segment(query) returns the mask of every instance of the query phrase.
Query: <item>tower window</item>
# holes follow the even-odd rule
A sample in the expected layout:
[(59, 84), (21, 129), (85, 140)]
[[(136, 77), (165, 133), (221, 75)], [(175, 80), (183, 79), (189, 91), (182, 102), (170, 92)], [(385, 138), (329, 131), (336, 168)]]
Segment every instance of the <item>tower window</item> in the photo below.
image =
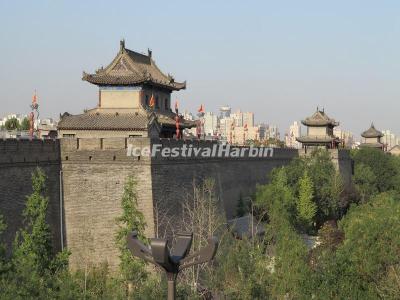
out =
[(149, 106), (149, 96), (147, 95), (145, 95), (145, 106)]
[(156, 97), (156, 108), (160, 108), (159, 102), (159, 98), (157, 95)]
[(164, 102), (165, 100), (164, 104), (165, 108), (164, 106), (165, 110), (168, 110), (169, 109), (168, 100), (166, 97), (165, 99)]

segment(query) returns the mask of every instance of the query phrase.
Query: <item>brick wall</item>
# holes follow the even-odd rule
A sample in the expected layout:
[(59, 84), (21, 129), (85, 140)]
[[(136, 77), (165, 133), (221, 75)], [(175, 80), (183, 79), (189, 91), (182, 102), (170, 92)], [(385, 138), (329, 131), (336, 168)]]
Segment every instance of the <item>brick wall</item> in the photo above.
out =
[[(49, 219), (53, 232), (55, 247), (60, 248), (61, 235), (60, 226), (62, 217), (64, 244), (71, 252), (70, 264), (73, 269), (107, 261), (112, 269), (116, 268), (119, 262), (117, 249), (115, 243), (115, 235), (118, 228), (116, 219), (122, 213), (120, 205), (124, 184), (128, 176), (133, 175), (137, 182), (139, 207), (144, 214), (147, 224), (146, 234), (150, 237), (154, 236), (159, 228), (155, 224), (154, 208), (166, 212), (172, 223), (178, 224), (182, 200), (191, 194), (193, 181), (200, 182), (206, 178), (214, 178), (216, 185), (216, 190), (220, 203), (229, 219), (234, 216), (240, 195), (245, 197), (254, 193), (257, 184), (267, 183), (267, 176), (274, 167), (285, 165), (300, 153), (293, 149), (274, 149), (272, 156), (235, 158), (169, 157), (127, 156), (127, 147), (144, 147), (160, 143), (162, 148), (187, 146), (209, 148), (213, 148), (215, 144), (203, 141), (180, 141), (165, 139), (131, 138), (75, 139), (65, 138), (58, 141), (0, 141), (0, 211), (4, 214), (9, 225), (6, 238), (11, 241), (22, 220), (21, 213), (26, 196), (31, 193), (30, 175), (36, 166), (42, 167), (48, 176), (50, 202)], [(345, 152), (337, 152), (332, 155), (343, 176), (350, 179), (351, 161)], [(60, 216), (60, 202), (64, 214)], [(60, 175), (63, 182), (60, 190)]]
[(60, 167), (59, 155), (60, 151), (59, 142), (50, 140), (43, 141), (37, 140), (17, 140), (10, 139), (6, 140), (0, 140), (0, 213), (3, 215), (8, 226), (4, 236), (8, 246), (10, 246), (15, 236), (16, 231), (22, 226), (22, 211), (25, 207), (26, 197), (32, 193), (31, 176), (36, 167), (42, 168), (45, 172), (48, 178), (47, 185), (49, 200), (49, 206), (48, 221), (51, 227), (53, 234), (53, 245), (55, 250), (59, 250), (61, 246), (60, 220), (60, 199), (59, 195), (60, 187), (59, 181)]

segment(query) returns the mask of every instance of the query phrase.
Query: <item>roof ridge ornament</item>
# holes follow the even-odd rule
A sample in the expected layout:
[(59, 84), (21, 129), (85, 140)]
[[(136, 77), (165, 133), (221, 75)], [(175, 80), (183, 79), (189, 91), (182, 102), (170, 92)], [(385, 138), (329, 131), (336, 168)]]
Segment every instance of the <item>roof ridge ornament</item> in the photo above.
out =
[(152, 51), (149, 47), (148, 49), (148, 57), (151, 58), (152, 58)]
[(123, 52), (125, 49), (125, 39), (121, 39), (123, 40), (120, 40), (120, 52)]

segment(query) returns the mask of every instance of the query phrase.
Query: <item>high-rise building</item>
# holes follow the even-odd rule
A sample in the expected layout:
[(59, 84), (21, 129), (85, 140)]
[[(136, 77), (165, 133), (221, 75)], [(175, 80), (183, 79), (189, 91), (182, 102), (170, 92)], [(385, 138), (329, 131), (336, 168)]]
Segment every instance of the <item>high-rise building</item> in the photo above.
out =
[(387, 149), (391, 149), (392, 148), (396, 145), (398, 144), (398, 139), (396, 135), (390, 130), (383, 130), (382, 132), (383, 136), (381, 139), (382, 143), (384, 143), (385, 144)]
[(279, 139), (280, 137), (279, 131), (277, 126), (275, 125), (268, 125), (267, 131), (266, 134), (266, 139)]
[(213, 136), (218, 133), (217, 132), (218, 124), (218, 119), (216, 114), (215, 116), (213, 112), (206, 112), (204, 115), (204, 129), (205, 135), (209, 136)]
[(254, 113), (252, 112), (244, 112), (243, 115), (243, 124), (248, 126), (249, 127), (254, 127)]
[(287, 147), (296, 148), (298, 149), (301, 148), (301, 144), (296, 140), (301, 136), (301, 127), (299, 122), (295, 121), (294, 121), (292, 125), (289, 127), (289, 131), (285, 137), (285, 144)]
[(354, 135), (349, 131), (343, 130), (339, 128), (334, 128), (334, 132), (333, 130), (334, 136), (335, 136), (339, 138), (343, 144), (344, 147), (347, 148), (353, 148), (355, 144)]
[(235, 126), (238, 127), (243, 127), (244, 123), (243, 125), (243, 114), (239, 109), (237, 112), (233, 113), (231, 113), (231, 117), (233, 118), (235, 122)]

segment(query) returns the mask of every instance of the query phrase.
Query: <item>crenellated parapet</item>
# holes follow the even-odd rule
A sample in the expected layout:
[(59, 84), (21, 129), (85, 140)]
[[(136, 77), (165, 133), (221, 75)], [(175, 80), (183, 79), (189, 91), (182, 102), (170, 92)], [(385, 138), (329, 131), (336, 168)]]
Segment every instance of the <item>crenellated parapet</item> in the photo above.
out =
[(0, 164), (36, 163), (59, 163), (60, 155), (60, 145), (59, 140), (33, 140), (11, 139), (0, 140)]
[[(183, 140), (140, 137), (74, 138), (67, 137), (56, 140), (0, 140), (0, 210), (5, 217), (9, 226), (5, 234), (10, 246), (23, 219), (21, 215), (27, 197), (31, 192), (31, 174), (37, 166), (43, 168), (48, 178), (47, 183), (49, 199), (49, 220), (53, 233), (53, 238), (56, 249), (67, 247), (71, 251), (70, 262), (71, 268), (78, 268), (85, 263), (97, 264), (106, 261), (111, 269), (116, 269), (119, 262), (119, 253), (115, 243), (115, 233), (118, 228), (116, 220), (121, 214), (121, 201), (124, 190), (124, 184), (130, 175), (136, 180), (136, 187), (138, 207), (143, 214), (147, 224), (146, 236), (155, 236), (167, 231), (170, 226), (180, 229), (182, 202), (193, 194), (193, 184), (198, 184), (208, 178), (215, 180), (215, 191), (220, 208), (224, 211), (228, 219), (235, 216), (238, 201), (253, 194), (258, 184), (268, 183), (268, 175), (275, 168), (289, 164), (293, 159), (302, 155), (310, 155), (302, 150), (286, 148), (255, 148), (239, 146), (221, 145), (216, 142), (199, 140)], [(348, 151), (336, 149), (328, 150), (335, 165), (342, 175), (345, 182), (351, 182), (351, 161)], [(218, 151), (226, 153), (229, 147), (230, 155), (218, 155)], [(178, 149), (177, 155), (172, 155), (173, 149)]]
[(67, 138), (61, 139), (61, 158), (63, 162), (74, 160), (99, 162), (100, 161), (127, 162), (136, 160), (139, 161), (150, 161), (156, 163), (186, 161), (227, 161), (292, 159), (298, 156), (297, 149), (285, 148), (255, 147), (235, 146), (227, 144), (223, 145), (214, 141), (194, 140), (180, 140), (164, 138), (131, 137), (133, 138)]

